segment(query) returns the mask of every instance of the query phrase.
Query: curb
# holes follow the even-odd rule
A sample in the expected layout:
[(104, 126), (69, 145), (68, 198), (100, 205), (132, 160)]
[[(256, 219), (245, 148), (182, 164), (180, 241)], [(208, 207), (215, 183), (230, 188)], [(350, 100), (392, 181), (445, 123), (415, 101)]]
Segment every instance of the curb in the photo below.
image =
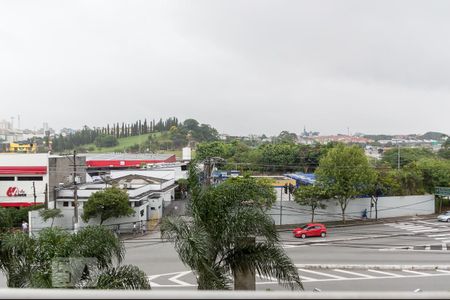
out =
[(359, 265), (327, 264), (295, 264), (296, 268), (313, 269), (342, 269), (365, 270), (369, 269), (380, 270), (395, 270), (399, 271), (404, 270), (439, 270), (450, 271), (450, 265), (444, 265), (440, 266), (432, 265)]

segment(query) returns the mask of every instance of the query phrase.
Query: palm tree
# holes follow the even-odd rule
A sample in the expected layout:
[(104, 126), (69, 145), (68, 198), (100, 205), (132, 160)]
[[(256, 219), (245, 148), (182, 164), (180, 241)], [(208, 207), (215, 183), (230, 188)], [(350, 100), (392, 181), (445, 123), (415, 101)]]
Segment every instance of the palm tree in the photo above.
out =
[(54, 208), (56, 209), (45, 209), (39, 212), (40, 216), (43, 220), (45, 222), (50, 219), (52, 219), (52, 221), (50, 227), (53, 227), (53, 225), (55, 218), (59, 218), (63, 217), (63, 215), (60, 209)]
[(191, 191), (191, 201), (189, 205), (190, 217), (173, 217), (164, 219), (161, 229), (163, 238), (173, 242), (182, 262), (191, 268), (197, 277), (198, 289), (230, 289), (233, 282), (235, 289), (240, 287), (239, 278), (243, 275), (250, 275), (251, 279), (257, 273), (261, 276), (269, 276), (277, 279), (279, 283), (293, 289), (303, 289), (297, 270), (294, 265), (281, 246), (278, 235), (272, 218), (266, 214), (266, 210), (272, 205), (275, 200), (273, 188), (268, 184), (249, 177), (239, 178), (232, 178), (218, 186), (201, 188), (198, 182), (196, 172), (193, 166), (194, 162), (189, 169), (189, 179)]
[[(41, 231), (37, 237), (31, 237), (23, 233), (5, 234), (1, 237), (0, 252), (0, 268), (6, 275), (8, 287), (48, 288), (65, 287), (60, 285), (58, 271), (58, 262), (63, 262), (62, 266), (68, 267), (73, 279), (69, 286), (75, 288), (146, 289), (151, 289), (146, 274), (134, 266), (120, 266), (125, 254), (124, 244), (107, 228), (100, 226), (89, 226), (74, 234), (68, 233), (59, 228), (47, 228)], [(113, 275), (115, 280), (110, 279)]]

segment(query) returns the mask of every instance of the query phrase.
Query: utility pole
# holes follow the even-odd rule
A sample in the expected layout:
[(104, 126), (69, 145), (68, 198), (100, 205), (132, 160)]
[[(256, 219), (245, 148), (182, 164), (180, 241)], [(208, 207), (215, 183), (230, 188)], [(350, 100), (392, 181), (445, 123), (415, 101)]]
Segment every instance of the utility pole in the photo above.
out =
[(211, 158), (209, 157), (205, 160), (204, 164), (205, 180), (205, 185), (208, 186), (209, 186), (211, 182), (210, 183), (211, 166)]
[(36, 195), (35, 183), (33, 180), (33, 184), (32, 187), (33, 185), (33, 190), (34, 204), (36, 207), (36, 200), (37, 196)]
[(46, 183), (44, 194), (45, 198), (44, 197), (45, 201), (44, 199), (45, 206), (45, 209), (48, 209), (48, 183)]
[(282, 207), (283, 209), (282, 205), (283, 201), (282, 203), (283, 189), (282, 187), (280, 190), (280, 225), (282, 225)]
[(397, 167), (399, 171), (400, 169), (400, 146), (398, 141), (397, 141), (398, 156), (397, 163)]
[(77, 172), (76, 165), (77, 167), (77, 162), (76, 158), (77, 158), (76, 154), (76, 150), (74, 150), (73, 153), (73, 174), (74, 194), (74, 232), (76, 233), (78, 230), (78, 224), (79, 219), (78, 216), (78, 201), (77, 188), (77, 184), (76, 180)]

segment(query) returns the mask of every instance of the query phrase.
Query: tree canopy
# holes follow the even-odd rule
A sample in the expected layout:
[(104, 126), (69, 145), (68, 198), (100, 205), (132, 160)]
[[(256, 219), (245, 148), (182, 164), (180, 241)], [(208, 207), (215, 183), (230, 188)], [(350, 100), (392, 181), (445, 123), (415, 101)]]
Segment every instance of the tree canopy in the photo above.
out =
[(129, 200), (128, 195), (125, 191), (115, 187), (111, 187), (104, 190), (93, 193), (83, 207), (83, 213), (82, 217), (83, 221), (88, 222), (90, 218), (100, 217), (100, 226), (106, 220), (110, 218), (116, 218), (124, 216), (129, 216), (134, 214), (134, 210), (129, 206)]
[(340, 205), (342, 213), (342, 219), (345, 223), (345, 211), (350, 199), (358, 196), (362, 196), (370, 192), (376, 179), (375, 172), (368, 162), (363, 150), (356, 146), (350, 146), (338, 145), (330, 150), (320, 161), (319, 166), (316, 172), (317, 180), (326, 190), (329, 195), (336, 198)]
[(301, 205), (309, 206), (311, 209), (311, 222), (314, 222), (314, 218), (316, 209), (320, 208), (321, 210), (326, 208), (325, 200), (329, 200), (329, 196), (324, 188), (316, 185), (308, 185), (306, 186), (302, 186), (294, 191), (294, 201)]

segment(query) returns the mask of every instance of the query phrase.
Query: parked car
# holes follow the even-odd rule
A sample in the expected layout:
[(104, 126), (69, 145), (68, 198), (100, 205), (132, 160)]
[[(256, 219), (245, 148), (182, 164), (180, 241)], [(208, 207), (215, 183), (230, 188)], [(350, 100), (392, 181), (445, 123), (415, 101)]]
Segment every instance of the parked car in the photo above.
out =
[(303, 239), (307, 237), (319, 236), (324, 237), (326, 236), (327, 232), (325, 225), (318, 223), (310, 223), (303, 226), (304, 227), (294, 228), (293, 233), (294, 237)]
[(437, 216), (438, 221), (449, 222), (450, 222), (450, 211), (446, 211), (444, 214), (438, 215), (438, 218)]

